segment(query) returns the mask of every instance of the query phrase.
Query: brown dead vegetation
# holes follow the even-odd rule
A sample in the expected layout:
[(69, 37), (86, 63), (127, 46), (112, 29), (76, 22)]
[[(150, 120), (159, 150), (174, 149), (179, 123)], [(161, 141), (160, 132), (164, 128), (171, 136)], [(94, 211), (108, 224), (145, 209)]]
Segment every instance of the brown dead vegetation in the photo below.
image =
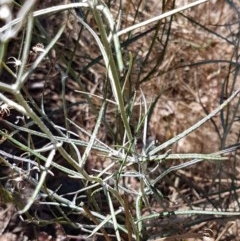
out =
[[(133, 67), (125, 91), (126, 101), (136, 93), (134, 112), (131, 117), (131, 124), (133, 131), (139, 120), (141, 102), (143, 94), (149, 106), (154, 103), (149, 124), (149, 141), (155, 139), (159, 143), (163, 143), (185, 130), (215, 109), (221, 101), (228, 97), (240, 87), (238, 72), (238, 51), (239, 31), (237, 10), (240, 6), (237, 0), (233, 2), (236, 9), (224, 0), (208, 2), (153, 24), (134, 31), (129, 35), (120, 37), (124, 47), (124, 59), (128, 60), (130, 51), (133, 57)], [(38, 19), (33, 34), (32, 47), (39, 42), (44, 44), (55, 35), (61, 24), (67, 24), (64, 33), (52, 51), (50, 56), (32, 74), (26, 86), (27, 90), (38, 104), (43, 104), (49, 117), (56, 125), (65, 127), (64, 120), (61, 75), (63, 70), (69, 69), (66, 85), (65, 96), (68, 107), (68, 118), (85, 130), (91, 132), (95, 125), (98, 111), (101, 105), (101, 97), (112, 98), (110, 88), (105, 89), (106, 71), (102, 63), (99, 50), (94, 40), (89, 34), (76, 20), (75, 14), (64, 12)], [(207, 209), (215, 208), (219, 210), (239, 210), (238, 196), (239, 182), (239, 151), (232, 154), (227, 162), (204, 162), (169, 174), (157, 186), (165, 197), (160, 204), (152, 196), (150, 203), (152, 210), (145, 206), (145, 213), (171, 211), (192, 207)], [(231, 104), (228, 109), (216, 116), (191, 134), (171, 146), (171, 153), (213, 153), (239, 143), (240, 124), (239, 120), (230, 125), (227, 121), (226, 115), (231, 119), (235, 110), (239, 119), (239, 96)], [(203, 240), (195, 235), (207, 228), (214, 231), (210, 240), (238, 240), (239, 222), (235, 219), (206, 216), (190, 216), (176, 217), (170, 216), (146, 222), (146, 230), (150, 234), (147, 240), (161, 240), (161, 235), (173, 230), (191, 240)], [(30, 235), (27, 227), (13, 215), (17, 210), (9, 204), (5, 208), (1, 205), (0, 241), (21, 240), (104, 240), (103, 238), (87, 239), (85, 232), (73, 233), (64, 230), (62, 225), (50, 226), (51, 231), (37, 227), (36, 222), (29, 221), (35, 232)], [(131, 1), (125, 0), (120, 5), (120, 1), (111, 1), (107, 3), (117, 20), (119, 7), (123, 10), (120, 18), (120, 28), (124, 28), (192, 1)], [(121, 130), (121, 124), (115, 105), (108, 103), (105, 122), (97, 136), (102, 142), (110, 146), (119, 145), (123, 136), (123, 132), (114, 133), (114, 130)], [(114, 162), (110, 157), (104, 157), (97, 152), (92, 152), (86, 167), (89, 173), (96, 173)], [(157, 163), (149, 163), (149, 177), (154, 178), (170, 167), (178, 164), (183, 161), (175, 160), (171, 161), (165, 160), (154, 174), (150, 173)], [(6, 59), (11, 56), (18, 56), (22, 33), (10, 43)], [(20, 156), (22, 150), (16, 150), (7, 142), (0, 140), (0, 148), (8, 153)], [(130, 186), (133, 191), (139, 189), (139, 181), (133, 177), (125, 178), (125, 186)], [(62, 0), (39, 2), (35, 9), (41, 9), (62, 3)], [(79, 139), (88, 141), (90, 137), (86, 135), (74, 125), (70, 125), (70, 129), (76, 133)], [(17, 114), (13, 111), (10, 115), (1, 115), (7, 120), (15, 123)], [(86, 21), (94, 28), (94, 21), (91, 15), (86, 12)], [(2, 72), (1, 81), (12, 81), (11, 77)], [(134, 195), (129, 194), (128, 200), (131, 209), (133, 209)], [(55, 180), (67, 178), (56, 172)], [(34, 142), (35, 147), (41, 146), (41, 139)], [(43, 32), (39, 26), (43, 27), (47, 34), (43, 37)], [(15, 222), (15, 226), (19, 225), (19, 231), (14, 227), (11, 222)], [(61, 159), (56, 162), (68, 166)], [(141, 151), (142, 144), (140, 139), (138, 147)], [(112, 169), (118, 169), (120, 165), (116, 164)], [(223, 115), (226, 123), (220, 122)], [(14, 221), (10, 220), (10, 216), (14, 216)], [(41, 210), (44, 217), (46, 210)], [(124, 235), (122, 240), (129, 240)], [(4, 128), (8, 133), (12, 130)], [(26, 141), (26, 136), (20, 137)], [(104, 201), (101, 208), (105, 207)], [(136, 210), (131, 210), (132, 215)]]

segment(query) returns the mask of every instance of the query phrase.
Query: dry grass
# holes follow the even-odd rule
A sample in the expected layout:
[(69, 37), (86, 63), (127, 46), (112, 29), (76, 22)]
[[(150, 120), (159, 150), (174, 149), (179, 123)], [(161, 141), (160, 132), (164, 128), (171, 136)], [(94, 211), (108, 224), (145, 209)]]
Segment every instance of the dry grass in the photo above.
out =
[[(143, 127), (136, 129), (143, 115), (143, 95), (149, 106), (154, 102), (150, 115), (148, 135), (148, 141), (155, 140), (159, 143), (163, 143), (185, 130), (215, 109), (223, 99), (227, 98), (240, 87), (238, 75), (238, 51), (239, 31), (237, 9), (240, 7), (238, 1), (234, 2), (236, 10), (225, 1), (211, 1), (162, 20), (154, 24), (135, 30), (128, 35), (121, 36), (123, 47), (124, 60), (129, 61), (129, 51), (133, 57), (133, 66), (123, 94), (125, 101), (134, 103), (130, 118), (130, 125), (136, 138), (137, 146), (136, 152), (140, 156), (143, 149), (142, 137)], [(107, 80), (105, 68), (97, 45), (86, 29), (77, 22), (75, 15), (70, 12), (62, 12), (38, 19), (35, 24), (32, 39), (32, 46), (39, 42), (46, 45), (56, 34), (61, 25), (65, 22), (66, 26), (63, 34), (49, 55), (33, 73), (25, 86), (30, 95), (39, 106), (43, 106), (49, 118), (54, 124), (68, 129), (77, 134), (78, 139), (88, 142), (90, 138), (83, 130), (91, 133), (95, 126), (99, 110), (102, 104), (102, 98), (113, 99), (110, 87), (105, 84)], [(172, 212), (179, 210), (199, 209), (204, 210), (239, 210), (238, 194), (239, 190), (239, 159), (240, 155), (239, 150), (229, 154), (228, 161), (205, 161), (192, 166), (174, 171), (165, 176), (155, 187), (165, 196), (159, 201), (154, 194), (149, 194), (149, 205), (143, 205), (142, 210), (143, 216), (167, 211), (169, 215), (144, 222), (144, 236), (142, 240), (160, 240), (163, 235), (169, 236), (168, 240), (178, 240), (183, 237), (187, 240), (208, 240), (198, 235), (207, 229), (214, 231), (210, 240), (237, 240), (239, 229), (239, 223), (236, 218), (207, 215), (176, 215)], [(171, 146), (171, 153), (213, 153), (239, 143), (240, 121), (231, 122), (231, 118), (239, 118), (239, 114), (233, 117), (234, 111), (239, 112), (239, 97), (234, 99), (230, 106), (192, 133)], [(118, 19), (118, 9), (122, 9), (119, 25), (121, 29), (193, 1), (129, 1), (109, 1), (108, 5), (115, 18)], [(123, 145), (124, 131), (116, 105), (109, 102), (106, 108), (104, 118), (97, 136), (105, 145), (113, 147)], [(116, 181), (123, 187), (119, 192), (124, 202), (126, 213), (119, 219), (132, 231), (126, 220), (127, 215), (136, 215), (135, 203), (136, 195), (141, 186), (140, 178), (131, 175)], [(123, 163), (98, 151), (91, 151), (86, 166), (88, 173), (96, 176), (100, 171), (112, 165), (111, 169), (104, 173), (103, 178), (111, 174), (116, 175)], [(153, 181), (165, 171), (184, 162), (183, 160), (175, 160), (151, 161), (146, 164), (146, 177)], [(104, 215), (109, 215), (109, 208), (102, 192), (98, 191), (99, 186), (89, 190), (97, 194), (92, 197), (88, 192), (86, 196), (100, 203), (90, 203), (86, 210), (98, 211)], [(57, 171), (53, 168), (54, 178), (48, 177), (46, 185), (56, 191), (62, 180), (70, 181), (70, 185), (84, 185), (74, 182), (64, 173)], [(21, 31), (18, 36), (10, 42), (5, 59), (18, 55), (23, 34)], [(0, 149), (17, 156), (24, 153), (4, 140), (0, 144)], [(35, 9), (40, 9), (60, 4), (62, 0), (39, 2)], [(42, 138), (37, 138), (30, 141), (32, 147), (39, 148), (43, 146)], [(97, 31), (93, 15), (86, 13), (86, 21)], [(3, 71), (1, 75), (1, 81), (10, 82), (15, 80), (9, 74)], [(15, 123), (17, 114), (13, 110), (9, 116), (5, 115), (3, 119)], [(62, 156), (57, 154), (55, 162), (70, 168)], [(73, 216), (76, 222), (87, 223), (92, 219)], [(60, 82), (63, 69), (69, 75), (65, 84)], [(122, 204), (116, 198), (112, 197), (116, 211)], [(128, 173), (135, 171), (135, 166), (129, 165), (123, 170)], [(40, 232), (35, 236), (47, 240), (54, 240)], [(66, 229), (62, 234), (68, 241), (67, 234), (75, 235)], [(64, 103), (63, 94), (67, 105), (67, 117), (63, 110)], [(39, 217), (49, 219), (51, 215), (45, 215), (46, 210), (41, 210), (44, 214)], [(57, 232), (63, 227), (55, 227), (56, 240), (60, 236)], [(116, 186), (115, 179), (110, 178), (109, 185)], [(131, 240), (127, 234), (122, 234), (122, 240)], [(127, 72), (126, 68), (121, 80), (122, 87)], [(70, 154), (74, 151), (67, 144), (65, 148)], [(27, 140), (27, 137), (21, 133), (17, 138)], [(87, 240), (85, 231), (83, 236), (76, 240)], [(66, 117), (73, 121), (66, 127)], [(4, 126), (4, 130), (11, 133), (12, 129)], [(111, 238), (112, 230), (106, 229)], [(84, 152), (84, 147), (80, 147), (80, 153)], [(147, 34), (139, 35), (147, 30)], [(5, 125), (2, 119), (0, 124)], [(65, 90), (61, 92), (64, 84)], [(56, 184), (51, 186), (51, 181)], [(90, 185), (86, 181), (85, 186)]]

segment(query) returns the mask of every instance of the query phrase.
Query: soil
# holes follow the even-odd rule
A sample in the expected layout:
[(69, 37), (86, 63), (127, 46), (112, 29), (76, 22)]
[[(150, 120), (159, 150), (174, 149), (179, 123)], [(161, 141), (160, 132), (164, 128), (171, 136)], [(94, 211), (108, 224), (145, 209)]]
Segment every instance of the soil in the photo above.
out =
[[(239, 37), (239, 1), (210, 1), (154, 23), (140, 28), (120, 37), (123, 48), (123, 58), (128, 64), (130, 51), (133, 58), (133, 66), (127, 82), (123, 84), (128, 71), (126, 67), (120, 81), (124, 89), (124, 97), (127, 105), (129, 99), (133, 102), (131, 115), (129, 117), (132, 130), (136, 137), (137, 146), (136, 155), (140, 155), (144, 147), (143, 128), (136, 128), (145, 115), (145, 103), (149, 108), (149, 116), (147, 136), (147, 146), (162, 144), (186, 130), (217, 108), (220, 104), (240, 88), (238, 51)], [(41, 132), (37, 125), (14, 109), (5, 109), (1, 102), (0, 119), (0, 128), (3, 133), (10, 134), (18, 143), (2, 135), (0, 141), (0, 241), (33, 241), (98, 240), (117, 240), (113, 228), (105, 228), (106, 236), (101, 229), (96, 235), (88, 236), (96, 223), (87, 210), (101, 210), (100, 214), (107, 217), (110, 213), (106, 193), (93, 183), (86, 182), (59, 170), (56, 165), (49, 168), (47, 177), (42, 189), (28, 212), (20, 215), (19, 211), (29, 202), (35, 187), (34, 181), (39, 174), (39, 168), (43, 165), (42, 160), (35, 158), (34, 165), (28, 163), (33, 157), (29, 151), (22, 148), (19, 143), (37, 150), (49, 145), (48, 139), (38, 135), (30, 135), (20, 128), (28, 128), (36, 132)], [(144, 222), (145, 235), (142, 240), (163, 240), (163, 234), (170, 237), (164, 240), (239, 240), (239, 217), (210, 215), (176, 216), (174, 211), (195, 208), (203, 210), (239, 210), (239, 196), (240, 125), (239, 94), (229, 105), (199, 128), (169, 147), (162, 150), (160, 154), (172, 153), (181, 154), (197, 153), (206, 154), (226, 150), (227, 161), (203, 161), (194, 165), (172, 171), (153, 187), (161, 192), (164, 197), (160, 203), (154, 194), (150, 194), (149, 205), (142, 208), (144, 215), (167, 212), (167, 216)], [(89, 142), (90, 136), (85, 133), (92, 133), (102, 104), (101, 97), (114, 100), (110, 85), (105, 84), (108, 79), (100, 51), (94, 39), (78, 21), (74, 11), (64, 11), (35, 19), (26, 71), (30, 69), (35, 60), (57, 33), (61, 26), (65, 24), (64, 32), (49, 53), (29, 77), (21, 91), (29, 104), (39, 115), (44, 110), (43, 121), (54, 135), (64, 136), (66, 129), (70, 131), (69, 138)], [(105, 1), (114, 17), (119, 20), (119, 28), (123, 29), (163, 13), (182, 6), (193, 1), (141, 1)], [(124, 131), (118, 111), (113, 103), (109, 102), (105, 111), (104, 121), (96, 137), (103, 143), (113, 148), (123, 143)], [(96, 176), (103, 170), (111, 166), (108, 172), (114, 175), (121, 166), (118, 161), (95, 150), (88, 157), (85, 167), (87, 174)], [(119, 223), (126, 224), (127, 215), (136, 215), (134, 194), (141, 186), (138, 176), (127, 176), (119, 183), (130, 192), (120, 193), (126, 209), (131, 211), (119, 214)], [(184, 163), (184, 159), (177, 158), (172, 160), (164, 159), (160, 164), (154, 160), (147, 164), (147, 177), (153, 180), (167, 170)], [(8, 67), (15, 73), (17, 68), (7, 60), (11, 57), (18, 58), (26, 28), (24, 24), (17, 36), (9, 41), (5, 59)], [(78, 207), (84, 210), (84, 215), (68, 206), (51, 206), (51, 203), (60, 203), (54, 197), (54, 193), (69, 200), (75, 200)], [(37, 10), (68, 3), (66, 0), (47, 1), (35, 3), (34, 10)], [(54, 157), (54, 163), (73, 170), (71, 166), (58, 151)], [(16, 82), (7, 70), (1, 69), (0, 81), (8, 84)], [(84, 10), (85, 21), (97, 32), (96, 22), (91, 13)], [(76, 153), (71, 144), (64, 143), (64, 149), (77, 160)], [(113, 205), (116, 211), (123, 205), (113, 198)], [(124, 232), (120, 232), (121, 240), (133, 240)], [(14, 16), (20, 10), (16, 4), (12, 10)], [(79, 153), (83, 154), (86, 147), (80, 146)], [(109, 178), (109, 186), (115, 186), (114, 182)], [(89, 192), (83, 188), (94, 186)], [(50, 150), (43, 154), (47, 159)], [(130, 172), (135, 169), (131, 167), (126, 170)], [(8, 160), (9, 166), (2, 159)], [(71, 120), (67, 125), (65, 119)], [(51, 195), (47, 189), (54, 191)], [(123, 12), (118, 16), (120, 8)]]

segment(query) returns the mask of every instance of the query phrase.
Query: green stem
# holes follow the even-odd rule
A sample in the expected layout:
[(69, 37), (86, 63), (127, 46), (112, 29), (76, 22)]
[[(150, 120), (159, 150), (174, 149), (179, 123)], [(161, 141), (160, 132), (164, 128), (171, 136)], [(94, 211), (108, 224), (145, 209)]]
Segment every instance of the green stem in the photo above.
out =
[(128, 122), (123, 99), (121, 87), (120, 82), (119, 74), (115, 63), (113, 54), (107, 38), (107, 36), (104, 25), (98, 10), (96, 9), (96, 5), (92, 7), (93, 14), (97, 23), (101, 37), (102, 42), (106, 53), (104, 60), (108, 71), (108, 74), (110, 81), (113, 93), (113, 94), (118, 105), (121, 116), (129, 141), (132, 141), (133, 139), (130, 127)]

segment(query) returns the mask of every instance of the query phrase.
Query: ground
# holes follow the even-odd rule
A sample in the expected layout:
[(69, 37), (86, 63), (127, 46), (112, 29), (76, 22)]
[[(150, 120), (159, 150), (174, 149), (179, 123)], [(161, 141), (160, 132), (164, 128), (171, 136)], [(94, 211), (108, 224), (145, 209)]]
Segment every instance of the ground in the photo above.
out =
[[(0, 188), (1, 194), (0, 217), (0, 241), (27, 240), (49, 241), (72, 240), (117, 240), (115, 230), (109, 226), (100, 227), (101, 220), (110, 216), (112, 206), (116, 214), (118, 223), (128, 231), (120, 230), (121, 240), (133, 240), (134, 229), (131, 223), (131, 217), (138, 217), (137, 198), (141, 190), (147, 191), (139, 205), (143, 219), (142, 236), (137, 240), (223, 240), (238, 240), (239, 226), (238, 216), (226, 215), (187, 214), (188, 210), (221, 211), (237, 212), (239, 208), (239, 150), (240, 128), (239, 92), (228, 106), (220, 111), (199, 128), (153, 155), (148, 154), (158, 145), (165, 143), (183, 132), (211, 113), (240, 88), (238, 51), (239, 41), (239, 1), (209, 1), (153, 23), (147, 25), (120, 36), (125, 67), (120, 76), (120, 80), (131, 130), (134, 134), (136, 146), (134, 157), (154, 157), (145, 164), (127, 164), (117, 156), (106, 155), (109, 147), (122, 152), (127, 151), (126, 134), (112, 91), (98, 45), (87, 29), (80, 24), (73, 10), (59, 12), (35, 18), (27, 64), (24, 71), (29, 71), (40, 54), (57, 34), (61, 26), (65, 26), (63, 33), (49, 53), (34, 70), (28, 78), (21, 90), (22, 95), (55, 136), (63, 137), (63, 148), (75, 161), (83, 158), (95, 127), (104, 99), (108, 99), (100, 127), (96, 136), (102, 149), (93, 148), (87, 156), (84, 166), (88, 175), (102, 178), (104, 185), (100, 186), (99, 181), (79, 179), (75, 166), (67, 161), (59, 150), (55, 154), (40, 193), (27, 213), (19, 215), (19, 211), (29, 202), (36, 186), (34, 182), (44, 170), (44, 158), (48, 158), (51, 149), (41, 152), (51, 144), (47, 138), (40, 134), (39, 126), (13, 108), (1, 101), (0, 110), (0, 125), (2, 137), (0, 141)], [(120, 30), (188, 4), (194, 1), (105, 1), (117, 23)], [(9, 41), (4, 58), (6, 65), (16, 74), (19, 62), (12, 63), (13, 57), (17, 59), (21, 56), (22, 44), (26, 29), (24, 24), (17, 35)], [(181, 154), (207, 154), (219, 152), (226, 160), (191, 159), (193, 164), (185, 166), (186, 160)], [(36, 2), (34, 6), (35, 11), (70, 2), (63, 0)], [(8, 84), (16, 81), (6, 68), (1, 69), (0, 82)], [(98, 33), (93, 14), (85, 9), (84, 20)], [(149, 180), (152, 184), (141, 189), (142, 184)], [(12, 10), (16, 15), (20, 7), (16, 4)], [(77, 208), (71, 208), (67, 200), (71, 200)], [(88, 237), (95, 227), (99, 227), (93, 236)], [(14, 96), (4, 92), (4, 94), (15, 101)], [(173, 158), (167, 158), (171, 154), (178, 154)], [(109, 194), (105, 187), (113, 188)], [(158, 156), (167, 155), (159, 161)], [(157, 218), (147, 218), (153, 214)], [(177, 213), (185, 210), (182, 216)], [(70, 173), (60, 167), (67, 168)], [(153, 185), (154, 181), (163, 176)], [(64, 202), (59, 197), (66, 198)], [(31, 130), (27, 133), (24, 128)], [(39, 150), (34, 153), (30, 150)], [(146, 123), (147, 129), (142, 123)]]

